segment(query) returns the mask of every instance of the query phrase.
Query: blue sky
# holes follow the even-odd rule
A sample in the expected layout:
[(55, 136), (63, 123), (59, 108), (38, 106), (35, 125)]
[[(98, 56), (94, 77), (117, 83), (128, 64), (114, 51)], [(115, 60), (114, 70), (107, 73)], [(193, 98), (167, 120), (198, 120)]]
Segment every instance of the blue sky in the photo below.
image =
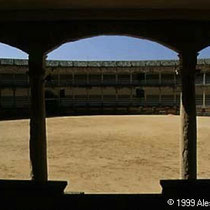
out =
[[(67, 43), (54, 50), (54, 51), (48, 54), (48, 59), (61, 60), (137, 60), (170, 59), (178, 59), (177, 54), (171, 50), (157, 43), (151, 41), (140, 39), (123, 36), (100, 36), (81, 40), (70, 43)], [(4, 44), (0, 44), (0, 58), (16, 58), (27, 59), (27, 54), (17, 49)], [(198, 58), (210, 58), (210, 46), (201, 51)]]

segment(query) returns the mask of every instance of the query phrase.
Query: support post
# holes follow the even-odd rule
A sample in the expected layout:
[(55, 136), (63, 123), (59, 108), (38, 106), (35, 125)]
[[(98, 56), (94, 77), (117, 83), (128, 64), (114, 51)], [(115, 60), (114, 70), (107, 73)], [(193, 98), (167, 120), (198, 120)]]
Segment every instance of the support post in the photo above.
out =
[(45, 96), (44, 87), (45, 65), (45, 54), (36, 49), (33, 49), (29, 54), (29, 75), (31, 90), (31, 107), (30, 130), (30, 148), (31, 172), (31, 177), (33, 181), (42, 182), (47, 182), (47, 156), (46, 133), (45, 110)]
[(182, 90), (180, 107), (181, 123), (181, 178), (188, 180), (195, 180), (197, 177), (197, 137), (196, 114), (195, 91), (195, 73), (197, 61), (197, 52), (193, 51), (184, 51), (179, 54), (180, 62), (181, 86)]
[(203, 84), (205, 87), (206, 81), (206, 73), (204, 71), (203, 76)]

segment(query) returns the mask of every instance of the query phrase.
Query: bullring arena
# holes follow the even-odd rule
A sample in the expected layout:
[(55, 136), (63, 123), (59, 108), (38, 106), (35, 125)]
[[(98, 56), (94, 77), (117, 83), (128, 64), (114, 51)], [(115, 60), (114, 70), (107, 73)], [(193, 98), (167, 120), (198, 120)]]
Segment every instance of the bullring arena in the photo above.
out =
[[(82, 192), (89, 193), (114, 193), (118, 192), (123, 193), (160, 193), (161, 190), (159, 180), (164, 179), (169, 179), (180, 178), (180, 160), (179, 151), (180, 141), (179, 137), (180, 129), (180, 117), (173, 115), (137, 115), (129, 116), (125, 115), (123, 116), (85, 116), (48, 118), (47, 123), (49, 178), (52, 180), (68, 180), (68, 184), (66, 191)], [(0, 139), (1, 144), (0, 151), (0, 177), (12, 179), (30, 179), (29, 153), (29, 120), (16, 120), (12, 121), (0, 121), (0, 130), (1, 134)], [(210, 173), (210, 167), (209, 163), (210, 153), (209, 149), (210, 145), (209, 139), (210, 133), (209, 127), (210, 117), (198, 117), (198, 178), (207, 178)]]
[[(180, 179), (180, 119), (179, 115), (180, 103), (180, 79), (178, 61), (173, 60), (157, 61), (99, 61), (95, 62), (75, 61), (47, 61), (47, 70), (45, 80), (45, 99), (47, 116), (54, 116), (54, 118), (47, 118), (47, 136), (49, 175), (49, 180), (68, 180), (69, 184), (65, 190), (70, 192), (101, 193), (160, 193), (161, 189), (159, 181), (165, 179)], [(2, 121), (0, 121), (1, 142), (0, 155), (0, 177), (12, 179), (30, 179), (29, 136), (29, 122), (28, 118), (30, 105), (30, 87), (28, 75), (28, 61), (15, 59), (0, 59), (0, 100)], [(197, 64), (195, 81), (196, 87), (196, 100), (198, 119), (198, 178), (207, 178), (210, 173), (210, 167), (208, 163), (210, 153), (205, 149), (210, 147), (208, 142), (210, 118), (204, 116), (210, 114), (210, 59), (199, 59)], [(18, 118), (27, 118), (22, 120)]]

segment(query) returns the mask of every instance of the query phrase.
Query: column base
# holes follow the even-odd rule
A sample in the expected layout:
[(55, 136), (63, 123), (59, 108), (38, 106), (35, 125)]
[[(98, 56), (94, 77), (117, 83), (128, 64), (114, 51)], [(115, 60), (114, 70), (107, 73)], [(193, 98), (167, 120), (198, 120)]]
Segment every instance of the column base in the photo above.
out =
[(1, 178), (0, 183), (0, 195), (25, 195), (59, 195), (64, 193), (64, 190), (67, 185), (67, 182), (65, 181), (48, 181), (43, 183), (29, 180), (2, 180)]

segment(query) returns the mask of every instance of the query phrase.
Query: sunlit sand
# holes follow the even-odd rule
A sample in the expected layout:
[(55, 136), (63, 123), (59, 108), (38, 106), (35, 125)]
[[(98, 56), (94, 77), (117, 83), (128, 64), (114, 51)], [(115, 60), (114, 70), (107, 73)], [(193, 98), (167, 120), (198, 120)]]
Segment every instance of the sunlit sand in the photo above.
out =
[[(161, 190), (159, 183), (159, 179), (175, 179), (179, 178), (180, 159), (179, 144), (180, 122), (179, 116), (167, 115), (169, 116), (97, 116), (75, 117), (65, 117), (51, 118), (47, 119), (48, 154), (49, 176), (49, 180), (68, 180), (68, 186), (66, 191), (70, 191), (94, 193), (102, 192), (141, 193), (159, 193)], [(29, 142), (29, 120), (15, 120), (13, 121), (0, 121), (0, 178), (11, 179), (30, 179)], [(210, 178), (210, 118), (206, 117), (198, 117), (198, 174), (199, 178)]]

